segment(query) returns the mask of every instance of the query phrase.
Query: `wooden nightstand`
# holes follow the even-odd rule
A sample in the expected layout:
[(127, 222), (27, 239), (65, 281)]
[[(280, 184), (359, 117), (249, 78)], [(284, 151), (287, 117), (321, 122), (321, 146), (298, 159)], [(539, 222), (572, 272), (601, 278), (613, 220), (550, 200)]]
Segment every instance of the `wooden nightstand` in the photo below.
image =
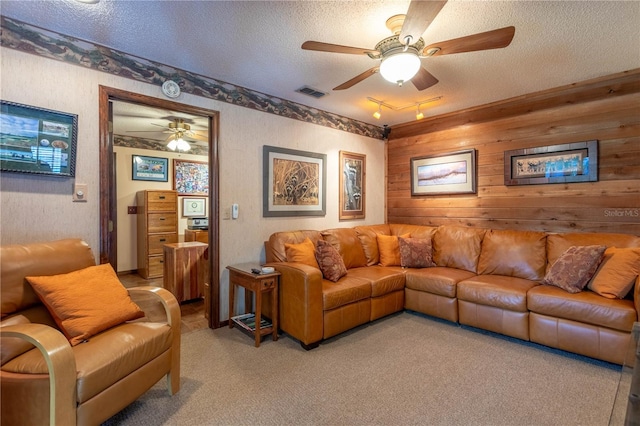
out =
[[(271, 334), (274, 341), (278, 340), (278, 290), (280, 273), (276, 272), (267, 274), (262, 273), (258, 274), (252, 273), (252, 268), (261, 269), (261, 265), (254, 263), (245, 263), (227, 266), (229, 273), (229, 329), (236, 325), (254, 334), (255, 340), (255, 346), (259, 348), (261, 339), (263, 335)], [(246, 316), (242, 315), (234, 316), (235, 294), (235, 288), (236, 284), (245, 288), (245, 292), (250, 291), (254, 293), (256, 298), (255, 305), (255, 330), (248, 327), (242, 320)], [(271, 324), (264, 328), (261, 326), (262, 294), (267, 292), (271, 292)], [(250, 303), (250, 298), (245, 296), (245, 311)]]

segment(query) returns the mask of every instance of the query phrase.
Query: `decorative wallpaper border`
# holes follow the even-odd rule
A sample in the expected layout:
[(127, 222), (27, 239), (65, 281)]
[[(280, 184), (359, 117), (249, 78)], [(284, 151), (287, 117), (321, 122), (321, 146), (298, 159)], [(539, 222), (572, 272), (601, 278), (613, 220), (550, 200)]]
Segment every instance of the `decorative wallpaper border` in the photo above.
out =
[[(147, 150), (158, 151), (163, 151), (173, 153), (177, 152), (169, 149), (165, 141), (136, 137), (114, 134), (113, 141), (114, 146)], [(188, 152), (188, 154), (208, 157), (208, 146), (205, 146), (197, 144), (191, 144), (191, 148)]]
[(2, 16), (0, 20), (0, 45), (9, 48), (139, 81), (160, 86), (167, 80), (173, 80), (179, 84), (183, 92), (260, 111), (378, 139), (383, 139), (383, 128), (259, 92), (149, 60), (34, 26), (26, 23)]

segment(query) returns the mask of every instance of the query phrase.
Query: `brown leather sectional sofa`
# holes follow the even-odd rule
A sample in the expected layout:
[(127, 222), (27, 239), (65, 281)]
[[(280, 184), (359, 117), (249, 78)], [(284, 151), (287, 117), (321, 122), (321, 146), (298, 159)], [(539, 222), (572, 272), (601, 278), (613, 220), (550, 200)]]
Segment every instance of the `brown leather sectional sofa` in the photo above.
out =
[[(573, 294), (557, 287), (542, 284), (546, 271), (570, 246), (603, 245), (610, 247), (640, 247), (640, 237), (621, 234), (577, 233), (555, 234), (531, 231), (497, 230), (450, 226), (435, 227), (399, 224), (383, 224), (348, 228), (279, 232), (272, 235), (266, 245), (266, 262), (281, 272), (279, 309), (281, 330), (299, 340), (306, 349), (315, 347), (322, 340), (392, 313), (406, 309), (556, 348), (619, 364), (623, 363), (633, 325), (640, 310), (640, 277), (636, 277), (634, 287), (626, 299), (608, 299), (588, 290)], [(435, 266), (420, 269), (379, 265), (380, 258), (377, 234), (425, 239), (431, 239)], [(340, 252), (348, 273), (335, 283), (324, 279), (320, 270), (306, 264), (287, 262), (285, 244), (301, 244), (308, 237), (315, 245), (320, 238), (329, 242)]]

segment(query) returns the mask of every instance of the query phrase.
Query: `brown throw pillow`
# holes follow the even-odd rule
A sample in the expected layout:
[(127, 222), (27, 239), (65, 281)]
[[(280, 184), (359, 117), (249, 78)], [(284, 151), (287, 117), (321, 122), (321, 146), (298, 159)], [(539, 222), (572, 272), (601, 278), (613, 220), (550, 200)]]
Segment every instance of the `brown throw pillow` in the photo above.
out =
[(589, 282), (588, 287), (591, 290), (606, 298), (625, 298), (634, 285), (637, 278), (640, 273), (640, 248), (622, 248), (610, 247), (605, 252), (603, 260), (593, 279)]
[(49, 276), (25, 277), (29, 282), (60, 328), (70, 342), (74, 346), (96, 334), (126, 321), (142, 317), (144, 313), (131, 299), (126, 289), (119, 280), (110, 264), (103, 264), (64, 274)]
[(578, 293), (583, 290), (597, 269), (603, 258), (606, 246), (602, 245), (593, 245), (589, 246), (573, 246), (566, 250), (551, 267), (545, 276), (543, 283), (559, 287), (570, 293)]
[(302, 243), (294, 244), (285, 243), (285, 251), (287, 262), (302, 263), (319, 269), (319, 267), (315, 257), (315, 247), (312, 241), (307, 237)]
[(331, 281), (336, 282), (343, 276), (344, 276), (348, 273), (343, 260), (338, 251), (329, 243), (323, 240), (318, 240), (315, 254), (317, 262), (324, 278)]
[(401, 267), (416, 268), (423, 268), (435, 266), (432, 257), (432, 248), (431, 239), (406, 238), (400, 237), (398, 239), (401, 262)]

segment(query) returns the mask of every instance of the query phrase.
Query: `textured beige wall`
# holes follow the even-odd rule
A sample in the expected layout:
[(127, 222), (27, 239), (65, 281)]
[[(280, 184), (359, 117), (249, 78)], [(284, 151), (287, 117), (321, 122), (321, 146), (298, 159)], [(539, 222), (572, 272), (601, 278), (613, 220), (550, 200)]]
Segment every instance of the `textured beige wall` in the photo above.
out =
[[(321, 229), (384, 222), (384, 142), (340, 131), (256, 111), (183, 93), (176, 101), (220, 111), (219, 151), (220, 165), (220, 201), (222, 210), (238, 202), (240, 214), (238, 220), (220, 220), (221, 319), (227, 319), (228, 277), (225, 266), (232, 263), (264, 260), (263, 242), (274, 232), (281, 230), (304, 229)], [(5, 173), (0, 178), (0, 244), (22, 243), (70, 237), (82, 237), (93, 247), (96, 254), (99, 246), (99, 198), (98, 88), (99, 84), (151, 96), (162, 97), (160, 87), (74, 66), (9, 49), (0, 48), (0, 99), (72, 113), (79, 115), (77, 168), (75, 182), (88, 184), (88, 203), (72, 203), (73, 179), (51, 178)], [(327, 213), (325, 217), (262, 218), (262, 148), (264, 144), (327, 154)], [(366, 220), (339, 222), (338, 217), (338, 166), (340, 150), (366, 154)]]

